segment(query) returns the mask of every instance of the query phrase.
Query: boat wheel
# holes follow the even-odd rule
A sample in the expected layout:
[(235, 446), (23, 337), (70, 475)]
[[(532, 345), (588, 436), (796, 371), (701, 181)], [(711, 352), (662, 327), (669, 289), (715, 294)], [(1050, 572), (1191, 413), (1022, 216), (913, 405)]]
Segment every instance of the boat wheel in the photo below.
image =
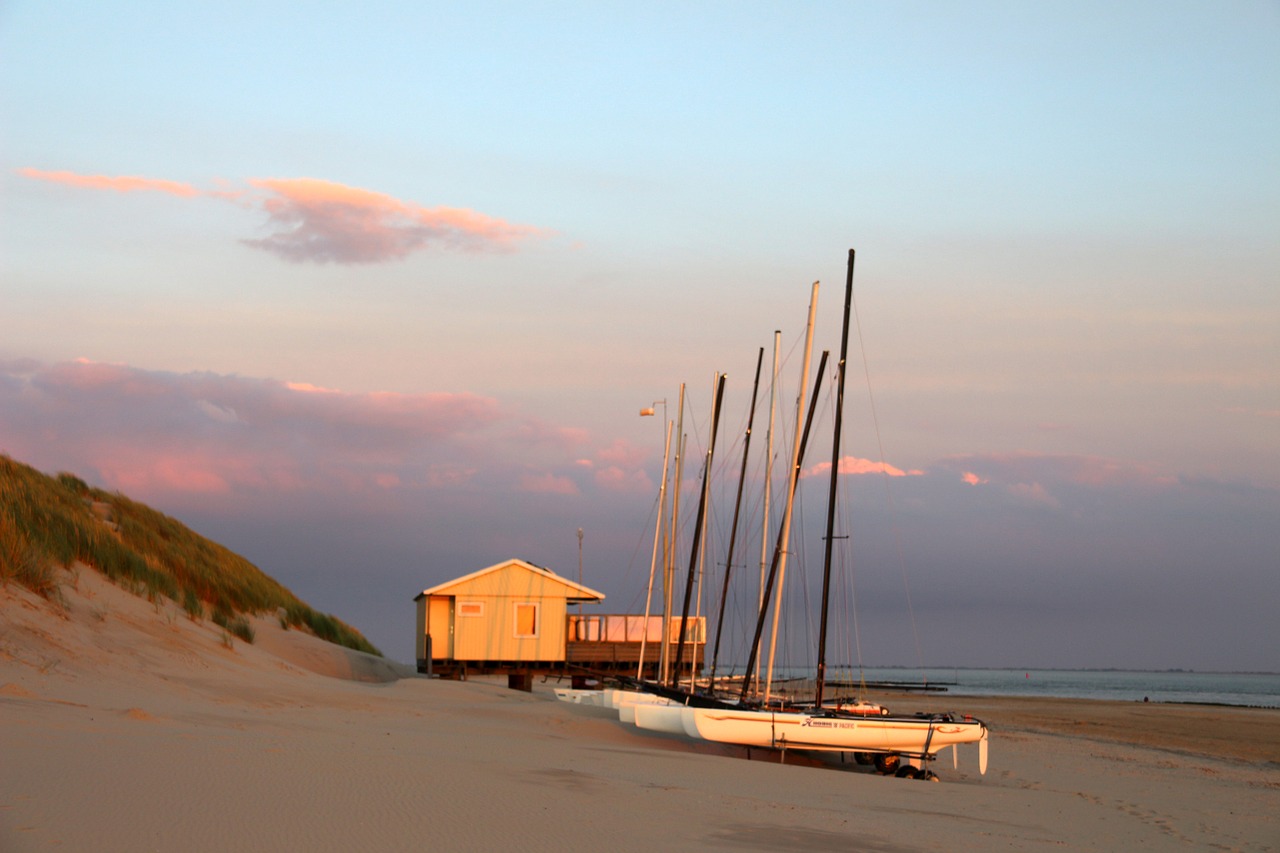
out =
[(867, 766), (873, 764), (873, 757), (870, 753), (862, 752), (854, 752), (853, 754), (855, 762), (859, 765)]
[(877, 770), (881, 773), (887, 775), (893, 774), (898, 769), (901, 760), (899, 755), (895, 754), (876, 754), (874, 758), (874, 764)]
[(914, 779), (919, 778), (919, 771), (914, 767), (909, 764), (905, 764), (900, 766), (894, 775), (898, 778)]

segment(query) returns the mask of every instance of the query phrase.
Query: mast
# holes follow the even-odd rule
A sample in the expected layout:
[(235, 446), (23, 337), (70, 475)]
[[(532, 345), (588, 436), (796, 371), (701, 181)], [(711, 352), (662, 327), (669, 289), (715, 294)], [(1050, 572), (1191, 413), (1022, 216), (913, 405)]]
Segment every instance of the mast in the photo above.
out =
[[(793, 464), (789, 489), (790, 495), (784, 513), (782, 547), (777, 583), (778, 591), (771, 633), (769, 656), (766, 675), (765, 701), (769, 701), (776, 648), (777, 632), (783, 605), (783, 589), (785, 581), (789, 540), (795, 489), (799, 478), (799, 461), (803, 452), (798, 442), (793, 451)], [(797, 399), (796, 427), (799, 431), (804, 403), (804, 383), (807, 379), (811, 358), (819, 283), (815, 281), (813, 285), (806, 334), (805, 352), (802, 371), (803, 378)], [(814, 400), (821, 385), (815, 384)], [(828, 352), (824, 351), (822, 360), (825, 365)]]
[(839, 461), (840, 455), (846, 364), (851, 308), (855, 250), (850, 248), (848, 255), (846, 284), (840, 355), (836, 366), (837, 380), (837, 392), (825, 543), (819, 637), (818, 641), (815, 698), (815, 709), (820, 712), (823, 700), (825, 673), (830, 584)]
[[(769, 422), (766, 445), (760, 559), (759, 566), (759, 585), (758, 608), (763, 607), (765, 580), (769, 557), (768, 547), (769, 543), (770, 505), (772, 486), (773, 444), (776, 408), (781, 334), (780, 330), (775, 330), (774, 335), (773, 365), (771, 377)], [(743, 677), (750, 680), (755, 674), (749, 668)], [(760, 651), (757, 647), (756, 651), (757, 657)]]
[[(775, 547), (767, 579), (763, 589), (755, 634), (751, 644), (750, 654), (743, 685), (741, 698), (745, 701), (759, 654), (763, 624), (772, 592), (772, 588), (779, 565), (780, 554), (785, 547), (785, 535), (789, 535), (789, 525), (797, 471), (798, 461), (802, 454), (802, 442), (797, 440), (793, 446), (792, 461), (782, 527), (779, 531), (778, 543)], [(800, 431), (801, 418), (811, 356), (814, 320), (816, 311), (819, 282), (815, 281), (812, 286), (801, 380), (797, 398), (796, 431)]]
[(709, 684), (713, 690), (718, 659), (718, 655), (732, 567), (740, 509), (746, 475), (753, 424), (764, 349), (760, 347), (758, 356), (748, 421), (745, 433), (743, 455), (731, 527), (730, 538), (725, 566), (724, 579), (716, 630), (716, 638), (710, 667)]
[[(698, 625), (702, 615), (703, 585), (706, 575), (705, 560), (709, 537), (710, 514), (709, 509), (702, 517), (702, 522), (700, 531), (701, 541), (698, 558), (698, 570), (694, 595), (694, 624)], [(695, 641), (691, 649), (690, 672), (690, 694), (696, 691), (696, 673), (699, 666), (698, 652), (699, 646)], [(703, 498), (709, 508), (711, 500), (710, 479), (710, 467), (708, 463), (708, 472), (703, 481)], [(716, 384), (722, 381), (722, 375), (717, 372), (713, 380), (713, 395)], [(705, 649), (705, 624), (702, 631), (695, 630), (695, 634), (700, 635)], [(717, 396), (716, 405), (718, 410), (720, 401)], [(714, 444), (714, 432), (712, 441)]]
[(722, 374), (718, 380), (714, 404), (710, 440), (705, 458), (703, 474), (703, 484), (696, 519), (689, 568), (686, 585), (672, 677), (673, 687), (678, 685), (680, 667), (683, 657), (686, 629), (692, 595), (696, 565), (706, 508), (708, 487), (724, 387), (726, 377)]
[(650, 572), (646, 597), (645, 617), (636, 679), (642, 680), (645, 655), (649, 630), (652, 593), (659, 549), (660, 537), (665, 509), (665, 501), (672, 427), (672, 422), (668, 419), (664, 449), (664, 456), (658, 508), (656, 520)]
[[(795, 456), (788, 488), (787, 501), (788, 506), (784, 514), (784, 523), (779, 532), (765, 590), (764, 601), (758, 616), (755, 634), (751, 643), (752, 652), (747, 668), (748, 673), (754, 669), (764, 623), (781, 557), (784, 553), (786, 538), (789, 534), (790, 512), (798, 479), (798, 472), (803, 460), (817, 399), (829, 353), (825, 349), (821, 357), (815, 382), (815, 394), (810, 406), (801, 438), (797, 443), (798, 452)], [(745, 701), (750, 685), (750, 679), (745, 678), (740, 699)]]
[(660, 674), (659, 683), (666, 683), (670, 666), (670, 621), (673, 602), (674, 554), (678, 529), (679, 507), (682, 476), (684, 442), (683, 427), (683, 414), (685, 391), (685, 383), (680, 383), (676, 435), (676, 452), (671, 519), (665, 544), (663, 570), (663, 582), (664, 600)]

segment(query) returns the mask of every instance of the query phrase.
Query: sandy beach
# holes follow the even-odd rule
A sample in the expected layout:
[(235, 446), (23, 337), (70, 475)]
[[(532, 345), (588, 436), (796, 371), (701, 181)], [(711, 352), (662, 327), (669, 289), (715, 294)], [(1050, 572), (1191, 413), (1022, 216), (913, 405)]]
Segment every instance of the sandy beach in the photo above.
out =
[(52, 850), (578, 850), (1052, 850), (1180, 849), (1263, 850), (1280, 848), (1280, 711), (1072, 700), (881, 696), (895, 710), (955, 709), (981, 717), (992, 727), (990, 770), (980, 777), (974, 748), (936, 762), (941, 784), (882, 777), (865, 768), (821, 766), (800, 756), (753, 753), (625, 727), (606, 710), (556, 702), (549, 682), (526, 694), (489, 681), (448, 682), (417, 677), (410, 668), (329, 645), (268, 618), (256, 619), (254, 645), (231, 639), (210, 622), (194, 623), (172, 602), (149, 603), (82, 569), (69, 575), (64, 611), (15, 586), (0, 589), (0, 849), (9, 853)]

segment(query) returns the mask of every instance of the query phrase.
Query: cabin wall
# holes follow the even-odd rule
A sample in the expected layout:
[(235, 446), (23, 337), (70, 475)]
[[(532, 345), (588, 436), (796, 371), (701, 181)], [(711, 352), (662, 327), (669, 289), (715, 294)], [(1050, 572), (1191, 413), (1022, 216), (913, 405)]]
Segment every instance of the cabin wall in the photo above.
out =
[(603, 595), (521, 561), (510, 561), (424, 591), (425, 604), (420, 604), (420, 660), (426, 656), (426, 640), (430, 637), (430, 657), (437, 662), (562, 662), (566, 659), (568, 599), (584, 597), (603, 599)]
[(426, 659), (427, 610), (428, 604), (428, 598), (424, 596), (416, 599), (416, 623), (415, 646), (415, 659), (419, 661)]
[(456, 597), (453, 659), (460, 661), (564, 661), (566, 645), (566, 602), (564, 598), (541, 598), (529, 595), (498, 595), (484, 596), (470, 592)]

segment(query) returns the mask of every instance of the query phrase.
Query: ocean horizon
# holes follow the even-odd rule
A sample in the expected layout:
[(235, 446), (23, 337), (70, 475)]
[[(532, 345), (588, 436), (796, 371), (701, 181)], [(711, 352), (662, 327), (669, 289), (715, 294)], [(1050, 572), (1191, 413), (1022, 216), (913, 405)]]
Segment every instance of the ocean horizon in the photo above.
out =
[[(1025, 696), (1191, 704), (1205, 704), (1268, 708), (1280, 708), (1280, 673), (1260, 672), (1202, 672), (1180, 669), (1155, 671), (1112, 669), (1047, 669), (936, 667), (868, 667), (861, 670), (831, 667), (828, 671), (827, 681), (834, 683), (866, 682), (870, 685), (897, 685), (905, 689), (920, 689), (926, 686), (932, 691), (958, 696)], [(812, 679), (812, 672), (790, 669), (775, 677), (775, 681), (792, 678)]]

